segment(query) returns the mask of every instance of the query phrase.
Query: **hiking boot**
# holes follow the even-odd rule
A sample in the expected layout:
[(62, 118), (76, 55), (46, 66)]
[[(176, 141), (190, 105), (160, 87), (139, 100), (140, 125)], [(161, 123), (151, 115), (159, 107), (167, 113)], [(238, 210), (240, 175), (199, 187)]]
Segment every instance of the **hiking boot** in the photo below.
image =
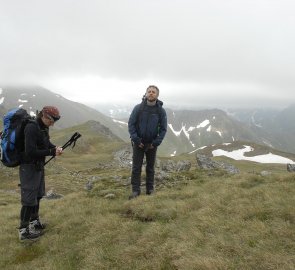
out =
[(39, 220), (41, 219), (36, 219), (30, 222), (30, 226), (34, 228), (36, 230), (44, 230), (46, 227), (46, 223), (43, 223)]
[(152, 195), (154, 192), (154, 190), (147, 190), (146, 193), (146, 195)]
[(141, 194), (139, 192), (136, 191), (132, 192), (133, 193), (129, 196), (129, 200), (133, 199), (139, 196)]
[(37, 231), (33, 231), (29, 229), (29, 225), (28, 227), (19, 229), (19, 238), (21, 241), (26, 240), (35, 240), (39, 238), (41, 234)]

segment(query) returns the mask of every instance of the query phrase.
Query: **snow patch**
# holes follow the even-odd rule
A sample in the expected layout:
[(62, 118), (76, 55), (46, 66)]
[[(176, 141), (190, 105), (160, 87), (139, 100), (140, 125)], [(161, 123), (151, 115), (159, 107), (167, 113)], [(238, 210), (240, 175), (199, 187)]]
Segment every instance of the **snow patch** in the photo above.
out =
[(176, 150), (171, 154), (170, 155), (171, 157), (175, 156), (177, 151)]
[(0, 103), (1, 105), (4, 101), (4, 97), (0, 98)]
[(188, 132), (190, 132), (194, 130), (195, 129), (197, 128), (195, 127), (189, 127)]
[(125, 125), (128, 125), (128, 123), (126, 123), (126, 122), (113, 119), (112, 118), (113, 122)]
[(188, 153), (191, 154), (199, 150), (206, 148), (208, 146), (203, 146), (201, 147), (196, 149)]
[(24, 100), (18, 99), (18, 102), (23, 103), (27, 103), (28, 101), (29, 100)]
[(173, 130), (175, 129), (173, 128), (172, 124), (168, 124), (168, 125), (171, 130), (177, 137), (180, 136), (181, 132), (183, 131), (186, 137), (189, 139), (189, 135), (188, 131), (186, 131), (185, 125), (183, 126), (182, 124), (182, 129), (181, 127), (180, 131)]
[(220, 131), (215, 131), (220, 135), (218, 136), (222, 137), (222, 132)]
[(205, 131), (210, 132), (212, 127), (211, 128), (211, 124), (207, 129), (207, 130)]
[(248, 157), (244, 156), (244, 153), (253, 151), (253, 148), (249, 146), (245, 145), (243, 149), (236, 150), (229, 152), (221, 149), (217, 149), (213, 151), (212, 152), (213, 156), (225, 156), (231, 158), (235, 160), (245, 160), (252, 161), (260, 163), (280, 163), (278, 164), (294, 163), (294, 161), (290, 159), (277, 155), (271, 153), (271, 152), (267, 154), (254, 156), (252, 157)]
[(203, 122), (196, 126), (198, 127), (196, 128), (200, 128), (205, 127), (209, 124), (210, 124), (210, 121), (208, 120), (204, 120)]
[(169, 127), (173, 133), (177, 136), (179, 136), (182, 130), (182, 129), (179, 131), (175, 131), (173, 128), (172, 124), (168, 124)]

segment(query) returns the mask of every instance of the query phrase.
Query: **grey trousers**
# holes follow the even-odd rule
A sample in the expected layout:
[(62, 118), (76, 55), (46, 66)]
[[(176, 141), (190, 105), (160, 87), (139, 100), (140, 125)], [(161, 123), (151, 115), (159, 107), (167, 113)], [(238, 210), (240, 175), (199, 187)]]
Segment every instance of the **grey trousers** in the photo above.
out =
[(21, 204), (24, 206), (34, 206), (38, 204), (38, 198), (44, 197), (45, 193), (45, 186), (44, 171), (44, 167), (37, 169), (35, 164), (21, 164), (19, 168), (19, 172), (21, 187)]

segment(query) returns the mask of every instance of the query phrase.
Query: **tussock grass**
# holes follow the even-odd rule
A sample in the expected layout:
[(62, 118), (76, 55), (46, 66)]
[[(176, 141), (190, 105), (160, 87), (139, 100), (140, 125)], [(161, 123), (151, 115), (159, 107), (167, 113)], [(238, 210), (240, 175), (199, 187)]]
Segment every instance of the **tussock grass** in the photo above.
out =
[[(82, 184), (89, 176), (85, 171), (78, 180), (74, 177), (68, 179), (62, 174), (58, 174), (60, 181), (74, 184), (70, 187), (58, 187), (67, 191), (64, 198), (60, 200), (43, 200), (41, 204), (41, 214), (49, 224), (45, 234), (36, 242), (32, 244), (19, 243), (16, 230), (19, 212), (19, 193), (0, 193), (0, 212), (1, 227), (0, 241), (0, 269), (213, 269), (295, 269), (295, 214), (294, 210), (295, 200), (295, 175), (280, 172), (264, 177), (258, 174), (245, 171), (238, 175), (229, 175), (219, 171), (212, 173), (192, 169), (189, 173), (171, 175), (171, 181), (179, 180), (174, 185), (160, 186), (152, 196), (142, 195), (133, 200), (127, 200), (131, 188), (126, 184), (127, 172), (119, 170), (115, 173), (124, 175), (119, 180), (113, 177), (110, 172), (92, 171), (101, 174), (101, 178), (96, 182), (92, 191), (87, 192), (82, 189)], [(49, 174), (49, 181), (52, 186), (57, 175)], [(105, 197), (108, 193), (116, 194), (112, 199)]]

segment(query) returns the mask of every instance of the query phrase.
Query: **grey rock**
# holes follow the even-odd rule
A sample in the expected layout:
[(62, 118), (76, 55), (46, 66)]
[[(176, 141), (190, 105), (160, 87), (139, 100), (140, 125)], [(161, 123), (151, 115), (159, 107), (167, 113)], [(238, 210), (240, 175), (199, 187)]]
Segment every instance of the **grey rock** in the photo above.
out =
[(111, 193), (108, 194), (103, 197), (109, 199), (114, 199), (116, 197), (115, 194)]
[(295, 164), (289, 164), (288, 162), (287, 166), (287, 170), (290, 172), (295, 172)]
[(182, 160), (184, 161), (178, 161), (176, 165), (176, 170), (177, 172), (184, 171), (189, 171), (191, 167), (191, 162), (186, 160)]
[(132, 147), (130, 146), (128, 146), (120, 150), (115, 153), (114, 154), (114, 158), (118, 163), (120, 167), (131, 167), (132, 165), (132, 157), (133, 153), (132, 152)]
[(174, 161), (170, 160), (165, 160), (167, 161), (163, 161), (161, 164), (161, 169), (164, 171), (169, 172), (176, 171), (177, 165)]
[(85, 185), (85, 189), (89, 191), (93, 189), (93, 185), (94, 186), (92, 181), (88, 181)]
[(59, 199), (63, 197), (63, 195), (55, 193), (54, 190), (50, 189), (52, 190), (50, 190), (45, 194), (47, 195), (43, 197), (46, 199)]
[(198, 166), (202, 169), (212, 170), (213, 169), (222, 169), (226, 171), (231, 174), (235, 174), (239, 173), (239, 170), (231, 164), (226, 163), (224, 162), (220, 162), (214, 161), (209, 157), (205, 155), (201, 154), (197, 154), (196, 157), (197, 162)]
[(261, 171), (260, 175), (261, 173), (261, 176), (267, 176), (271, 175), (271, 172), (267, 171)]
[(164, 171), (160, 171), (156, 173), (155, 176), (155, 181), (158, 183), (160, 183), (168, 179), (169, 177), (168, 173)]

